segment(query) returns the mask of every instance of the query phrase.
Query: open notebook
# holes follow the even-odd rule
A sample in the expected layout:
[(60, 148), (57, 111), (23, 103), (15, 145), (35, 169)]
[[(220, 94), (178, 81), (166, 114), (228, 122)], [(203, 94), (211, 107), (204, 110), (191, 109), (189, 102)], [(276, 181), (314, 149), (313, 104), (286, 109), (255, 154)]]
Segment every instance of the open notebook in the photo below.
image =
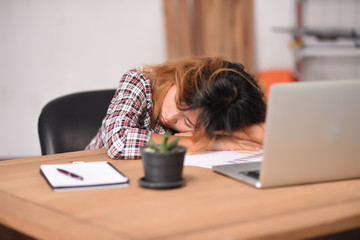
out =
[(68, 191), (81, 190), (116, 187), (121, 187), (128, 186), (128, 178), (119, 171), (112, 165), (108, 162), (104, 161), (97, 162), (93, 162), (73, 164), (51, 164), (41, 165), (40, 172), (45, 178), (54, 191)]

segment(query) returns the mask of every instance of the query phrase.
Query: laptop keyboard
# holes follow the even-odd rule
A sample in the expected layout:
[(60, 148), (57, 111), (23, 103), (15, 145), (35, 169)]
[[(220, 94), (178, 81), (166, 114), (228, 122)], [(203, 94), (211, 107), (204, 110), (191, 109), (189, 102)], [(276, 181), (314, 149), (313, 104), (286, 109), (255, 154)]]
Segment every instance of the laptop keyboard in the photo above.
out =
[(238, 172), (240, 173), (256, 179), (259, 179), (259, 175), (260, 171), (258, 170), (254, 170), (256, 171), (252, 171)]

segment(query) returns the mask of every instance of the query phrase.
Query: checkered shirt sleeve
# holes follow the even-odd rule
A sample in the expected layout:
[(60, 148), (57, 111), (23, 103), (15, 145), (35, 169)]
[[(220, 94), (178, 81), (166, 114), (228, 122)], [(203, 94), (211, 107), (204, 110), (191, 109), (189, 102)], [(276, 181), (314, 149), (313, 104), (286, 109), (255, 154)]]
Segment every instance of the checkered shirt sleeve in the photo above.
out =
[(136, 159), (141, 158), (140, 147), (145, 145), (150, 139), (152, 133), (165, 133), (166, 130), (160, 123), (154, 126), (150, 126), (150, 118), (153, 107), (151, 96), (150, 80), (138, 70), (132, 70), (124, 74), (121, 79), (119, 86), (111, 102), (106, 115), (97, 134), (85, 149), (106, 148), (109, 156), (114, 159)]

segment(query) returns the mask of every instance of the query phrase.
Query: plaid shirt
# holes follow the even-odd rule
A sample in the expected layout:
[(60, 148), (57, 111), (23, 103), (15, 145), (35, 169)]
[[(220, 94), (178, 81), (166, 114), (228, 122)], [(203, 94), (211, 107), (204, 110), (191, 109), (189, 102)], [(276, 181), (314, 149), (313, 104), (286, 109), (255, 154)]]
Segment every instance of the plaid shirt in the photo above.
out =
[(135, 70), (131, 70), (121, 77), (119, 86), (111, 102), (106, 115), (98, 132), (86, 148), (86, 150), (100, 148), (106, 148), (108, 153), (109, 157), (116, 159), (136, 159), (141, 158), (140, 147), (145, 145), (150, 139), (152, 133), (165, 133), (167, 129), (158, 121), (155, 126), (150, 126), (150, 118), (153, 107), (151, 96), (150, 80), (140, 71)]

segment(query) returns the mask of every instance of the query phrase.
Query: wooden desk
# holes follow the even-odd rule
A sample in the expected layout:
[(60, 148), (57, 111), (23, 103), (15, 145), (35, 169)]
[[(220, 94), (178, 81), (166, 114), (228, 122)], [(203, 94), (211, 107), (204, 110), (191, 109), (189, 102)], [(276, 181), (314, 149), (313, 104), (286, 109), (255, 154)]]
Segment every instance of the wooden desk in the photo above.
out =
[[(47, 239), (234, 239), (252, 238), (263, 239), (275, 238), (279, 239), (306, 238), (339, 232), (360, 227), (360, 179), (308, 185), (259, 190), (232, 179), (213, 172), (212, 170), (194, 167), (185, 167), (184, 174), (188, 184), (184, 187), (170, 190), (152, 190), (141, 188), (136, 181), (143, 176), (142, 162), (138, 160), (112, 160), (107, 157), (104, 150), (95, 150), (5, 161), (0, 162), (0, 223), (34, 238)], [(101, 161), (106, 159), (130, 178), (130, 187), (121, 188), (68, 192), (53, 192), (39, 172), (40, 165), (46, 163), (67, 163), (71, 161)]]

